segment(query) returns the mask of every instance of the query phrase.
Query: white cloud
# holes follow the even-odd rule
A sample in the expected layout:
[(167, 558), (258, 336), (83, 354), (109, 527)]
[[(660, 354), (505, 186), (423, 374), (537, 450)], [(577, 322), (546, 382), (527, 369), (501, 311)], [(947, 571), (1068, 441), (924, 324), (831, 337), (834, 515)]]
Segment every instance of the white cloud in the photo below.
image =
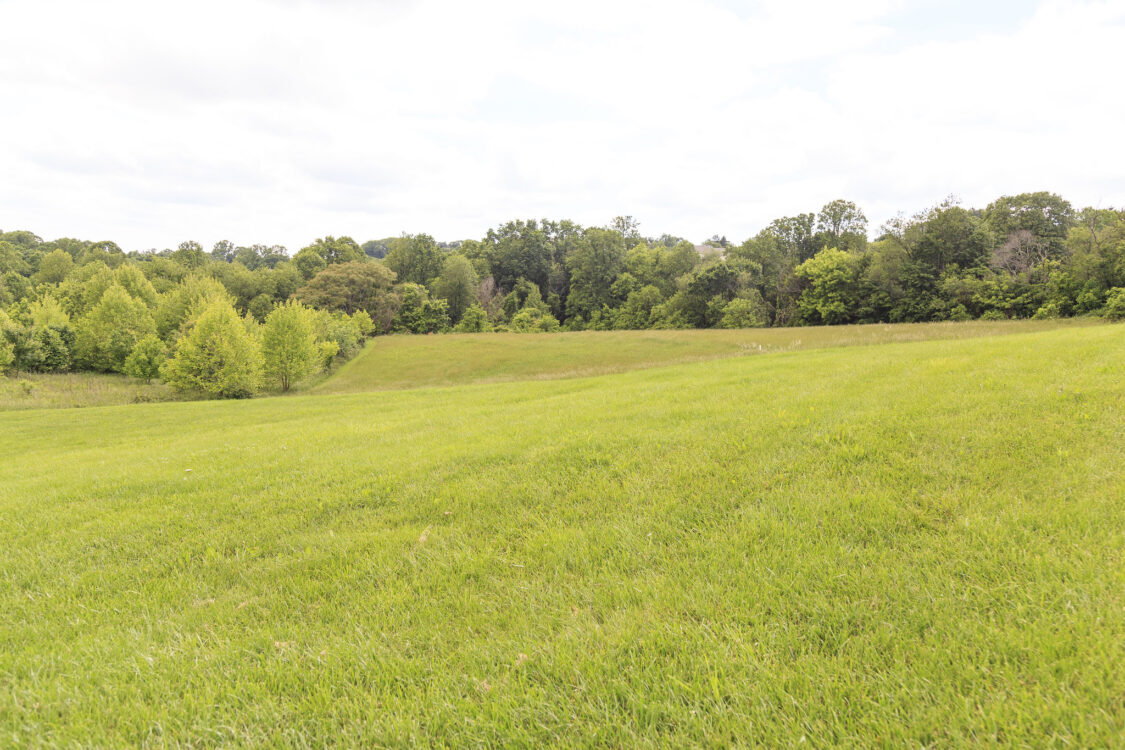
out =
[(170, 247), (183, 240), (283, 243), (294, 250), (322, 233), (351, 234), (359, 240), (417, 230), (448, 239), (475, 236), (509, 218), (543, 216), (601, 224), (619, 212), (636, 215), (646, 232), (746, 237), (777, 216), (815, 209), (832, 198), (847, 197), (863, 205), (875, 225), (899, 210), (915, 211), (954, 191), (978, 206), (1005, 192), (1051, 188), (1079, 203), (1125, 205), (1125, 148), (1119, 134), (1125, 106), (1115, 87), (1125, 48), (1125, 2), (1045, 2), (1027, 22), (969, 38), (902, 44), (909, 4), (884, 0), (853, 2), (763, 0), (757, 3), (583, 0), (568, 3), (249, 0), (187, 4), (42, 2), (0, 1), (0, 24), (18, 31), (0, 51), (0, 228), (29, 228), (48, 237), (114, 238), (129, 248)]

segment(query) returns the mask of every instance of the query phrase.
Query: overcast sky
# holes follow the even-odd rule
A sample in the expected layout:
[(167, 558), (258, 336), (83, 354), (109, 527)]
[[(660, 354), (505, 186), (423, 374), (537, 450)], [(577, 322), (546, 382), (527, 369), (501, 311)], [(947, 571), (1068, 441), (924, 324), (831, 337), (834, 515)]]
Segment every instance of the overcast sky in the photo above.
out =
[(114, 239), (127, 250), (172, 247), (183, 241), (285, 244), (292, 252), (325, 233), (367, 239), (424, 231), (446, 240), (483, 236), (487, 228), (515, 218), (567, 218), (592, 226), (632, 213), (646, 235), (675, 234), (699, 241), (716, 232), (740, 241), (777, 217), (815, 209), (841, 196), (859, 203), (875, 228), (898, 211), (915, 212), (954, 192), (968, 205), (983, 206), (998, 195), (1044, 189), (1059, 192), (1077, 205), (1125, 206), (1125, 0), (781, 0), (508, 2), (228, 0), (185, 3), (0, 0), (0, 230), (29, 229), (47, 238)]

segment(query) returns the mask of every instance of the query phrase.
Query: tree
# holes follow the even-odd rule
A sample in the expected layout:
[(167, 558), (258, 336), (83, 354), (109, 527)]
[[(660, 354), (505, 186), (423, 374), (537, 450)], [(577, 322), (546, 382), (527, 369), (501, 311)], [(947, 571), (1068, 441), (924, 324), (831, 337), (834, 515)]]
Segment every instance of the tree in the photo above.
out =
[(805, 321), (812, 324), (821, 323), (831, 325), (849, 322), (856, 308), (859, 271), (858, 257), (834, 248), (827, 248), (797, 267), (795, 274), (809, 283), (799, 299), (799, 308)]
[(54, 284), (62, 282), (74, 268), (75, 264), (70, 254), (60, 249), (55, 249), (41, 259), (38, 270), (31, 278), (36, 285), (45, 284)]
[(573, 252), (567, 257), (566, 262), (571, 278), (569, 294), (567, 298), (567, 314), (571, 316), (587, 317), (612, 301), (611, 287), (624, 266), (625, 252), (624, 240), (618, 231), (589, 228)]
[(233, 303), (232, 298), (219, 281), (197, 273), (186, 277), (182, 283), (161, 297), (154, 313), (157, 333), (164, 341), (171, 343), (179, 334), (181, 327), (189, 318), (193, 311), (212, 301), (221, 300)]
[(106, 290), (97, 304), (88, 314), (77, 321), (76, 328), (75, 359), (81, 367), (92, 370), (121, 372), (126, 358), (142, 338), (157, 331), (151, 314), (143, 302), (135, 299), (120, 285), (114, 284)]
[(768, 324), (768, 313), (764, 302), (757, 291), (753, 290), (752, 295), (745, 298), (736, 298), (727, 303), (723, 308), (723, 313), (718, 327), (731, 329), (738, 328), (762, 327)]
[(171, 253), (171, 259), (189, 269), (197, 269), (202, 267), (207, 261), (207, 256), (198, 242), (191, 241), (187, 241), (180, 244), (177, 249)]
[(196, 390), (227, 398), (244, 398), (253, 395), (259, 387), (262, 376), (262, 357), (259, 343), (249, 330), (228, 300), (218, 299), (207, 303), (178, 342), (173, 356), (166, 361), (161, 371), (163, 379), (179, 390)]
[(397, 238), (391, 242), (390, 249), (385, 258), (386, 266), (396, 274), (399, 282), (420, 284), (431, 288), (442, 270), (445, 259), (445, 255), (432, 236), (425, 234), (416, 234)]
[(320, 309), (337, 310), (350, 314), (358, 310), (366, 310), (376, 319), (395, 281), (395, 273), (381, 263), (370, 261), (355, 261), (332, 265), (319, 272), (295, 293), (295, 298), (307, 305)]
[(866, 246), (867, 219), (861, 210), (852, 202), (839, 199), (826, 204), (817, 215), (817, 242), (822, 247), (833, 247), (848, 251), (862, 250)]
[(1043, 191), (1012, 196), (1003, 196), (985, 208), (984, 220), (997, 244), (1005, 242), (1017, 230), (1026, 230), (1045, 245), (1047, 256), (1053, 258), (1062, 257), (1065, 253), (1065, 245), (1068, 232), (1075, 222), (1072, 204), (1055, 194)]
[(448, 304), (443, 300), (431, 300), (425, 287), (419, 284), (407, 283), (402, 286), (402, 302), (394, 322), (392, 331), (412, 333), (435, 333), (447, 330), (449, 326)]
[(161, 368), (166, 360), (166, 346), (157, 335), (148, 335), (139, 341), (124, 362), (123, 372), (127, 375), (149, 382), (159, 376)]
[(0, 375), (6, 374), (13, 364), (15, 357), (12, 345), (0, 336)]
[(1125, 287), (1117, 287), (1109, 290), (1106, 296), (1106, 302), (1103, 313), (1105, 317), (1111, 320), (1125, 320)]
[(262, 352), (266, 377), (276, 380), (284, 392), (288, 391), (293, 383), (299, 381), (311, 373), (317, 362), (317, 344), (313, 321), (312, 311), (294, 300), (275, 308), (267, 317), (262, 330)]
[(487, 313), (479, 304), (474, 303), (465, 310), (460, 320), (454, 328), (454, 331), (460, 333), (470, 333), (487, 332), (492, 330)]
[(446, 300), (449, 306), (449, 314), (453, 322), (459, 321), (466, 309), (475, 302), (478, 282), (476, 273), (470, 261), (458, 253), (452, 253), (446, 259), (442, 271), (435, 284), (435, 295)]

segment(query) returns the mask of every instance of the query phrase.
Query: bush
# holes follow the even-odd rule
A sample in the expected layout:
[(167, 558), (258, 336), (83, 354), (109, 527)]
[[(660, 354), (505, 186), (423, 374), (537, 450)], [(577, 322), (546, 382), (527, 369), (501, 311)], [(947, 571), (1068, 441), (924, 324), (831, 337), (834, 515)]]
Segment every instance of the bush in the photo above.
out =
[(1106, 302), (1103, 311), (1103, 315), (1110, 320), (1125, 320), (1125, 287), (1117, 287), (1109, 290), (1106, 295)]
[(155, 335), (149, 335), (139, 341), (125, 361), (123, 369), (125, 374), (149, 382), (159, 376), (161, 368), (166, 360), (166, 348), (163, 342)]
[(177, 344), (174, 356), (164, 364), (161, 373), (165, 381), (181, 390), (197, 390), (227, 398), (246, 398), (256, 392), (261, 382), (262, 374), (262, 358), (259, 344), (227, 299), (209, 302), (201, 311)]
[(1061, 317), (1061, 310), (1058, 301), (1051, 300), (1038, 308), (1032, 318), (1038, 320), (1049, 319), (1053, 319)]
[(6, 341), (0, 339), (0, 374), (6, 374), (9, 370), (14, 360), (14, 353), (11, 345)]
[(511, 320), (510, 327), (512, 331), (528, 333), (533, 332), (556, 332), (560, 330), (559, 321), (549, 313), (544, 312), (540, 309), (535, 307), (526, 307), (518, 312)]
[(1009, 319), (1000, 310), (992, 309), (983, 313), (980, 318), (981, 320), (990, 321), (1001, 321)]
[(483, 308), (478, 304), (473, 304), (465, 310), (459, 323), (455, 326), (454, 331), (460, 333), (472, 333), (487, 332), (492, 330), (487, 314)]

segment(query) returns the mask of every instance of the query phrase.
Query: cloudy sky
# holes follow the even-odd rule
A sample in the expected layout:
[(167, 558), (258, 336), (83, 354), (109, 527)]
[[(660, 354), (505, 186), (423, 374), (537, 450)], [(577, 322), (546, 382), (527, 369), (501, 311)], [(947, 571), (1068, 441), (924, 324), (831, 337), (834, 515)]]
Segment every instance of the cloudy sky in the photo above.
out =
[(1125, 206), (1125, 0), (756, 0), (638, 1), (228, 0), (185, 3), (0, 0), (0, 229), (30, 229), (47, 238), (114, 239), (126, 249), (167, 248), (184, 241), (284, 244), (294, 251), (318, 236), (348, 234), (359, 240), (424, 231), (446, 240), (480, 236), (490, 227), (514, 218), (549, 217), (601, 225), (620, 213), (637, 216), (644, 234), (672, 233), (699, 241), (717, 232), (741, 241), (778, 216), (813, 210), (839, 196), (861, 204), (875, 228), (900, 210), (913, 213), (952, 193), (980, 207), (1001, 194), (1049, 188), (1080, 205)]

